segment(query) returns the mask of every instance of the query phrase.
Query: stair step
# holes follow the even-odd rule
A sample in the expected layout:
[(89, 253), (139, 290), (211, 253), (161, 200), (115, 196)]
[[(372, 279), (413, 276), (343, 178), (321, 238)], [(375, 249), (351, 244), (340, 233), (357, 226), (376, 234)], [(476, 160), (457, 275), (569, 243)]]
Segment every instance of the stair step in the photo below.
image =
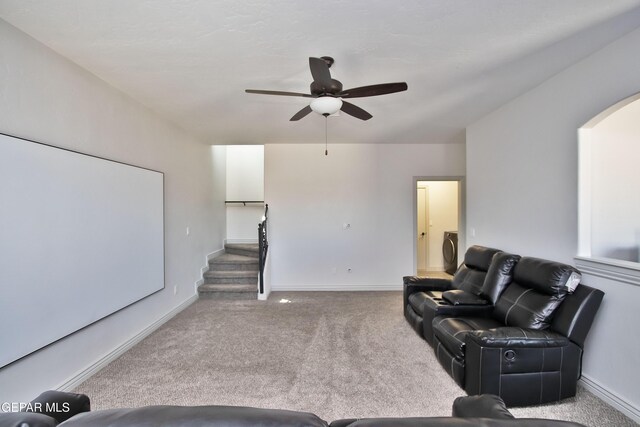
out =
[(230, 271), (236, 271), (240, 270), (249, 271), (257, 271), (259, 267), (258, 259), (254, 257), (250, 257), (242, 255), (230, 254), (224, 254), (208, 261), (210, 270), (217, 271), (223, 270)]
[(228, 283), (221, 283), (219, 284), (203, 284), (198, 287), (199, 292), (221, 292), (225, 291), (240, 292), (257, 292), (257, 285), (251, 285)]
[(211, 270), (204, 273), (204, 279), (205, 283), (210, 284), (226, 283), (233, 284), (256, 284), (258, 279), (258, 271), (223, 271)]
[(251, 300), (256, 299), (257, 291), (256, 285), (242, 285), (225, 283), (227, 284), (203, 284), (198, 287), (198, 291), (200, 298), (227, 299), (246, 299)]
[(256, 258), (258, 258), (259, 247), (258, 244), (234, 244), (226, 243), (225, 246), (225, 253), (230, 254), (241, 255)]
[(208, 271), (204, 273), (204, 277), (217, 278), (229, 278), (233, 279), (238, 278), (258, 278), (258, 271), (251, 271), (239, 270), (237, 271)]

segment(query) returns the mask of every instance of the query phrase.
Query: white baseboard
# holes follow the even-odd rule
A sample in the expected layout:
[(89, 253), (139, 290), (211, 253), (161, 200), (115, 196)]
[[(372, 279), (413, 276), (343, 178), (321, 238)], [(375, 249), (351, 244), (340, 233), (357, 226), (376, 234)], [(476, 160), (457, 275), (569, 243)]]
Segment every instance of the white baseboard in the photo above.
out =
[(95, 374), (152, 333), (180, 312), (184, 310), (198, 299), (198, 295), (193, 295), (184, 301), (168, 313), (110, 352), (91, 365), (79, 372), (59, 386), (56, 389), (60, 391), (71, 391)]
[(198, 287), (203, 284), (204, 284), (204, 278), (203, 280), (204, 273), (208, 271), (209, 269), (209, 261), (225, 253), (224, 248), (220, 249), (206, 255), (205, 264), (205, 266), (201, 268), (200, 279), (197, 280), (194, 284), (195, 293), (197, 294)]
[(640, 423), (640, 409), (620, 397), (596, 381), (583, 374), (579, 382), (586, 389), (611, 406), (618, 410), (637, 423)]
[(402, 291), (402, 284), (395, 284), (374, 284), (376, 285), (368, 284), (317, 284), (295, 285), (286, 285), (272, 286), (271, 290), (272, 292), (283, 291)]
[[(211, 253), (206, 256), (206, 261), (207, 263), (212, 259), (216, 258), (224, 254), (225, 252), (224, 248), (221, 248)], [(208, 264), (207, 267), (208, 269)]]

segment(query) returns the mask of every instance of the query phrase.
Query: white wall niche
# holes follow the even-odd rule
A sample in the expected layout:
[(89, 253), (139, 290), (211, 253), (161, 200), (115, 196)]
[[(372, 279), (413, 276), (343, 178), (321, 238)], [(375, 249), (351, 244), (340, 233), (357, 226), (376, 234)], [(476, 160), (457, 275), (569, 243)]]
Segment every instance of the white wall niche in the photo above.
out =
[(634, 189), (634, 184), (640, 181), (640, 171), (637, 167), (637, 160), (640, 156), (640, 95), (639, 92), (604, 110), (578, 129), (579, 158), (578, 165), (578, 252), (576, 258), (577, 265), (586, 272), (606, 278), (614, 278), (630, 284), (640, 285), (640, 196)]

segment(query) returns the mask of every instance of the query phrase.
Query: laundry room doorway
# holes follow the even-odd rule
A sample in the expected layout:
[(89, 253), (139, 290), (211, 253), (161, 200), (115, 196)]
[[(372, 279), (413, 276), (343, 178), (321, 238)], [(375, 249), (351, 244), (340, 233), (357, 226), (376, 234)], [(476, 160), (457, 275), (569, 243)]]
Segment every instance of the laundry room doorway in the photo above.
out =
[(462, 227), (461, 213), (462, 203), (461, 192), (462, 178), (444, 178), (415, 178), (414, 194), (415, 206), (415, 237), (414, 241), (415, 269), (416, 274), (422, 276), (447, 277), (455, 272), (458, 265), (460, 241), (459, 231)]

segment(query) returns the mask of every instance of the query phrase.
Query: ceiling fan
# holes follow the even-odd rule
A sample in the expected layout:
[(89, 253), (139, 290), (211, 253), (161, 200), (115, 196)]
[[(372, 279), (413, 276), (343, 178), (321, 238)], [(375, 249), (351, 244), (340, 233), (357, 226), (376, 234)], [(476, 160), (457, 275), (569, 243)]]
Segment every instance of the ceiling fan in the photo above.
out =
[(363, 109), (342, 99), (383, 95), (407, 90), (408, 85), (404, 82), (398, 83), (387, 83), (360, 87), (344, 90), (341, 82), (332, 78), (329, 69), (334, 62), (333, 58), (326, 56), (319, 58), (309, 57), (309, 65), (313, 80), (310, 86), (310, 94), (291, 92), (246, 89), (246, 93), (312, 98), (310, 104), (291, 117), (290, 121), (297, 121), (314, 111), (326, 117), (340, 111), (362, 120), (369, 120), (373, 116)]

